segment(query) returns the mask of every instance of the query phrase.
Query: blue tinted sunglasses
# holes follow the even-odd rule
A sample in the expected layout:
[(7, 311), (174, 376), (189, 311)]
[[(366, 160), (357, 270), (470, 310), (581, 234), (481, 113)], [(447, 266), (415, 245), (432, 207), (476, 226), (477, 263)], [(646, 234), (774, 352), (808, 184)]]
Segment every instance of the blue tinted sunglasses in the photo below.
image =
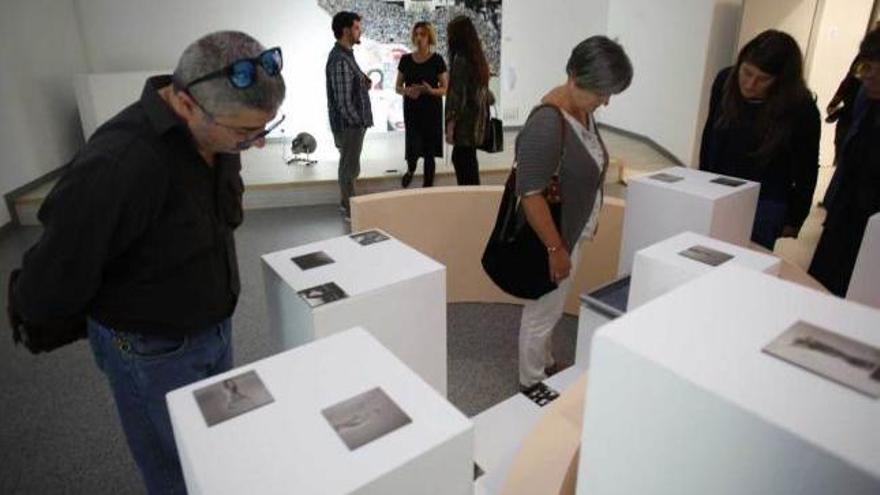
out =
[(209, 73), (195, 79), (184, 86), (184, 90), (188, 89), (196, 84), (212, 79), (225, 76), (234, 87), (240, 89), (245, 89), (251, 86), (255, 83), (257, 75), (257, 66), (261, 66), (266, 74), (273, 77), (280, 74), (283, 64), (282, 52), (280, 47), (274, 47), (263, 52), (253, 58), (247, 58), (238, 60), (223, 68)]

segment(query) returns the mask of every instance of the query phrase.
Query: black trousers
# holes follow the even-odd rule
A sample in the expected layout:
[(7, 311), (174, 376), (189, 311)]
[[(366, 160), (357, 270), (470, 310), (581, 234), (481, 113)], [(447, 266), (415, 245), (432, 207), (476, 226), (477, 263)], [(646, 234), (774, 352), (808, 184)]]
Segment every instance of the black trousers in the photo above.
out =
[[(423, 158), (424, 171), (423, 180), (423, 187), (433, 187), (436, 165), (434, 155), (425, 155)], [(407, 163), (408, 173), (412, 174), (415, 173), (417, 166), (418, 158), (408, 158)]]
[(461, 146), (455, 145), (452, 151), (452, 161), (455, 172), (458, 185), (480, 185), (480, 179), (476, 151), (476, 147), (470, 146)]
[(826, 222), (809, 268), (807, 272), (823, 285), (832, 293), (845, 298), (867, 224), (868, 216), (863, 214), (853, 214), (842, 220), (830, 223)]

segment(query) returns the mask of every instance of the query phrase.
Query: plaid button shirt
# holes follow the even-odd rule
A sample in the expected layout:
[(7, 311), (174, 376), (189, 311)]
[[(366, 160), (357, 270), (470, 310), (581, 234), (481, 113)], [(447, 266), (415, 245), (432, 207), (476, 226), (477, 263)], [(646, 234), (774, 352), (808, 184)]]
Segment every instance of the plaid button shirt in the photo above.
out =
[(327, 95), (328, 111), (331, 128), (335, 133), (346, 128), (366, 128), (373, 126), (373, 121), (368, 90), (363, 83), (366, 76), (361, 70), (356, 62), (352, 51), (336, 43), (329, 55), (325, 70)]

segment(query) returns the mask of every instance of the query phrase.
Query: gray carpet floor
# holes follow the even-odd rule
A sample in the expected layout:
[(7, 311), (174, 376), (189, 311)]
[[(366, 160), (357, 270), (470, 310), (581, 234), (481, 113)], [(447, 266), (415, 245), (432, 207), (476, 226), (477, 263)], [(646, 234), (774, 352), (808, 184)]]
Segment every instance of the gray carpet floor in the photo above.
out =
[[(0, 494), (89, 493), (143, 493), (144, 489), (136, 467), (128, 451), (106, 380), (96, 368), (88, 345), (82, 341), (49, 354), (36, 356), (12, 345), (11, 332), (4, 316), (0, 330)], [(521, 310), (513, 305), (453, 304), (448, 307), (448, 399), (466, 415), (474, 415), (517, 393), (517, 332)], [(243, 291), (233, 319), (236, 366), (270, 356), (260, 258), (260, 254), (345, 234), (348, 226), (341, 221), (335, 206), (307, 207), (249, 211), (236, 237)], [(19, 228), (0, 238), (0, 274), (2, 278), (2, 298), (6, 300), (6, 281), (11, 270), (20, 264), (22, 254), (40, 236), (40, 228)], [(576, 318), (564, 317), (557, 326), (554, 341), (555, 354), (562, 368), (573, 363), (576, 332)]]

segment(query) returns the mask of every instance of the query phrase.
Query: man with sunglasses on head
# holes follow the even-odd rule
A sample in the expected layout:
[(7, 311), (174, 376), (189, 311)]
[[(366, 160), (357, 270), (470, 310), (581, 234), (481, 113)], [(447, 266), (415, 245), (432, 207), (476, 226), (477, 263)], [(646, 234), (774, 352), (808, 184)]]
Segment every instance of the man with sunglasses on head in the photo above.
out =
[(240, 152), (252, 146), (262, 146), (278, 110), (285, 95), (281, 52), (278, 48), (267, 50), (249, 35), (239, 32), (216, 32), (195, 41), (182, 53), (174, 74), (149, 78), (139, 99), (96, 130), (45, 201), (39, 215), (45, 229), (38, 243), (25, 254), (22, 271), (14, 288), (13, 307), (26, 326), (87, 314), (87, 334), (98, 366), (108, 378), (128, 444), (150, 493), (182, 493), (186, 492), (165, 400), (166, 392), (232, 368), (231, 320), (240, 289), (233, 231), (243, 220)]
[(332, 30), (337, 41), (329, 55), (325, 70), (329, 119), (336, 146), (340, 154), (338, 177), (341, 199), (340, 208), (346, 221), (350, 220), (350, 198), (355, 195), (355, 182), (360, 172), (360, 157), (366, 129), (373, 126), (371, 107), (368, 91), (372, 82), (360, 68), (354, 58), (353, 46), (360, 43), (361, 29), (361, 18), (357, 13), (343, 11), (336, 14), (332, 20)]

